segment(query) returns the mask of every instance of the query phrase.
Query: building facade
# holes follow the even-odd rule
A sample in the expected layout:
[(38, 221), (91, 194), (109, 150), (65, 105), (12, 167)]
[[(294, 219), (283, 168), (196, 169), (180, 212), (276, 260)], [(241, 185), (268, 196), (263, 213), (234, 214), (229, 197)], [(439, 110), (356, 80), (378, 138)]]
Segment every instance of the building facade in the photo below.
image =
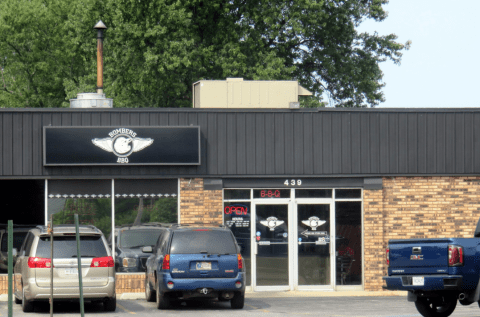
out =
[[(0, 109), (1, 135), (0, 184), (4, 185), (0, 224), (12, 219), (15, 224), (45, 224), (50, 218), (55, 223), (70, 223), (75, 213), (79, 214), (82, 222), (95, 224), (107, 235), (120, 225), (138, 222), (175, 222), (188, 225), (228, 225), (236, 235), (246, 262), (249, 289), (254, 291), (285, 290), (355, 290), (378, 291), (382, 289), (382, 276), (386, 275), (385, 248), (390, 238), (471, 237), (480, 214), (478, 200), (480, 177), (480, 109), (322, 109)], [(141, 274), (119, 276), (118, 291), (142, 291)]]

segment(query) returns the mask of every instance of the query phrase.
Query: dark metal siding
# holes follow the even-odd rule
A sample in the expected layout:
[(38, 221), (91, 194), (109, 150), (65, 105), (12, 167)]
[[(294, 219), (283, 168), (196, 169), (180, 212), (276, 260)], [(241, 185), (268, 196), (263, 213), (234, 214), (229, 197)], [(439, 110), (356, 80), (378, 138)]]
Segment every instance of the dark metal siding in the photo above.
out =
[[(173, 109), (37, 109), (0, 109), (1, 137), (0, 178), (116, 178), (217, 177), (281, 177), (286, 176), (319, 177), (385, 176), (406, 175), (478, 175), (480, 171), (480, 110), (472, 109), (349, 109), (289, 110)], [(165, 166), (147, 167), (137, 166), (91, 167), (43, 167), (42, 127), (49, 126), (169, 126), (198, 125), (201, 129), (201, 166)]]

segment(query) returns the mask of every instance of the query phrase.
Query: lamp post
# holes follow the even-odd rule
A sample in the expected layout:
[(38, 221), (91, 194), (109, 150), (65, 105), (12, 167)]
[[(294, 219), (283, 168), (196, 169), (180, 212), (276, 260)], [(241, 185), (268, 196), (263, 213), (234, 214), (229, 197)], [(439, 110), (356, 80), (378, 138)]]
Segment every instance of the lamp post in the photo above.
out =
[(100, 20), (94, 27), (94, 29), (97, 29), (97, 83), (96, 92), (99, 94), (103, 94), (103, 31), (107, 28), (104, 23)]

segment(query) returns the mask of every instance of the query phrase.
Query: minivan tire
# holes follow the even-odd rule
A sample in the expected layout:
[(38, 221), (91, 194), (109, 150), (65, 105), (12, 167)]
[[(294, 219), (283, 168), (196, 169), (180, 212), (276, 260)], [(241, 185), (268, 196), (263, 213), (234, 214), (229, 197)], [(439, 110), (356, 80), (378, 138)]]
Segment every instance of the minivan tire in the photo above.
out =
[(169, 298), (160, 292), (159, 286), (159, 282), (157, 280), (156, 285), (156, 303), (157, 309), (166, 309), (170, 306), (170, 302)]
[(114, 297), (106, 299), (104, 302), (104, 310), (107, 311), (112, 312), (116, 310), (116, 296), (114, 296)]
[(245, 295), (244, 293), (237, 292), (231, 300), (231, 308), (234, 309), (241, 309), (244, 307), (244, 303)]
[(25, 292), (23, 287), (22, 289), (22, 308), (23, 312), (32, 312), (34, 310), (34, 306), (32, 301), (30, 301), (26, 300), (25, 296)]
[(147, 274), (146, 273), (145, 282), (145, 295), (147, 302), (154, 302), (156, 298), (155, 299), (156, 292), (153, 290), (152, 289), (148, 280)]

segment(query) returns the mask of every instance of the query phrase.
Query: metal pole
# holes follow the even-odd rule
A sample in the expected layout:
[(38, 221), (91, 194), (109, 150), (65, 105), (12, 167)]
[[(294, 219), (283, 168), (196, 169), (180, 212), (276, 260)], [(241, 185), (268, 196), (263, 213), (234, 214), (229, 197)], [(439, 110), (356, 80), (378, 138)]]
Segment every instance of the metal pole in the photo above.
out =
[(83, 291), (82, 274), (81, 259), (80, 244), (79, 225), (78, 214), (75, 214), (74, 217), (75, 221), (76, 233), (77, 255), (78, 272), (79, 282), (80, 302), (80, 306), (81, 316), (83, 317), (84, 315), (84, 306)]
[(53, 214), (50, 215), (50, 220), (48, 224), (48, 231), (47, 231), (50, 235), (50, 246), (51, 250), (50, 255), (51, 262), (50, 269), (50, 296), (49, 300), (50, 304), (50, 316), (53, 316), (53, 267), (54, 269), (53, 260), (54, 256), (53, 252), (54, 248), (53, 241), (54, 240), (53, 233)]
[(12, 255), (13, 249), (13, 222), (12, 220), (8, 220), (8, 273), (8, 316), (11, 317), (13, 316), (13, 309), (12, 305), (13, 295), (12, 289), (13, 291), (13, 280), (12, 276), (13, 268), (13, 253)]

